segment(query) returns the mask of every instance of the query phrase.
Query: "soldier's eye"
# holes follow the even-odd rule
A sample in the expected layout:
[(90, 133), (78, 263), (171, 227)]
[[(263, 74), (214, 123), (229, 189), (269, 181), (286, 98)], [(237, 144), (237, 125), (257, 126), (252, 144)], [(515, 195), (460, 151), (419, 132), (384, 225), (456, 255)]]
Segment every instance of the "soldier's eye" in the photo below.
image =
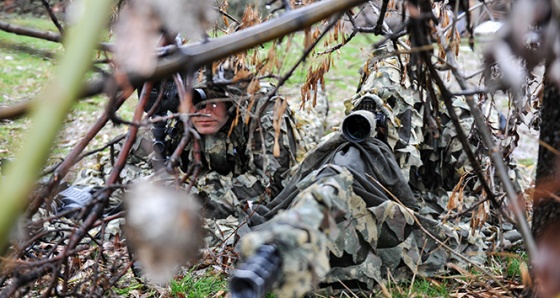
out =
[(215, 110), (217, 107), (217, 103), (211, 103), (209, 107), (208, 104), (204, 104), (206, 103), (202, 104), (201, 104), (196, 107), (196, 110), (197, 112), (208, 108), (211, 110)]
[(196, 110), (197, 112), (206, 108), (207, 105), (205, 104), (201, 104), (197, 106)]

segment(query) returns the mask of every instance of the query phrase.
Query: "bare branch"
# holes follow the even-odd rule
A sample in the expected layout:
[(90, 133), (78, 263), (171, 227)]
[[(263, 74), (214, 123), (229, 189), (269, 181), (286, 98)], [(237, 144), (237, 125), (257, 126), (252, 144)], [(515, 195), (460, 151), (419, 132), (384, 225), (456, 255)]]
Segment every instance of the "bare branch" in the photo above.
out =
[[(9, 22), (0, 21), (0, 30), (11, 33), (19, 35), (37, 38), (53, 42), (62, 43), (62, 38), (60, 34), (55, 32), (49, 31), (44, 31), (32, 28), (15, 25), (8, 23)], [(107, 43), (100, 43), (97, 49), (108, 51), (112, 51), (112, 45)]]
[(57, 33), (49, 31), (43, 31), (31, 28), (14, 25), (0, 20), (0, 30), (7, 32), (16, 34), (26, 36), (43, 39), (48, 41), (57, 42), (61, 42), (61, 35)]
[(29, 112), (31, 105), (31, 101), (26, 101), (21, 103), (20, 103), (9, 106), (2, 106), (0, 109), (0, 119), (16, 119), (24, 116)]
[(59, 31), (60, 35), (64, 33), (64, 30), (58, 19), (54, 13), (47, 0), (41, 0), (41, 1), (46, 9), (48, 14), (52, 21)]
[[(157, 81), (169, 76), (174, 73), (185, 71), (189, 68), (196, 69), (209, 63), (278, 38), (310, 26), (338, 12), (342, 12), (367, 1), (363, 0), (353, 0), (345, 1), (329, 0), (319, 2), (287, 12), (280, 17), (246, 29), (202, 43), (189, 44), (181, 47), (179, 51), (160, 61), (153, 74), (147, 77), (134, 73), (127, 74), (132, 86), (138, 86), (143, 82), (147, 80)], [(81, 97), (86, 97), (101, 93), (107, 81), (115, 78), (107, 78), (91, 82), (84, 87)]]

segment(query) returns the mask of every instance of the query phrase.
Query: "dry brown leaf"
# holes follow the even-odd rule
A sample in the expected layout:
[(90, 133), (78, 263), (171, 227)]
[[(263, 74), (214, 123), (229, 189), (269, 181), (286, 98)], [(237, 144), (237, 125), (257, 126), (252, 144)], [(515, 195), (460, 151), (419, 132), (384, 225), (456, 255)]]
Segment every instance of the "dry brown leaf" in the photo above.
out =
[(247, 108), (245, 123), (246, 124), (248, 124), (251, 118), (250, 116), (250, 112), (255, 103), (255, 98), (254, 94), (257, 94), (257, 92), (260, 88), (259, 83), (256, 79), (253, 79), (249, 84), (247, 88), (247, 90), (248, 94), (252, 94), (249, 101)]
[(519, 265), (519, 267), (522, 283), (525, 287), (529, 288), (533, 288), (533, 280), (530, 273), (527, 265), (525, 262), (521, 262)]
[(474, 214), (472, 215), (471, 220), (471, 227), (473, 231), (477, 229), (481, 228), (486, 221), (488, 217), (489, 211), (490, 213), (488, 201), (484, 201), (481, 205), (480, 204)]
[(248, 78), (251, 76), (251, 72), (246, 68), (241, 68), (243, 69), (239, 69), (235, 74), (235, 75), (232, 80), (234, 83)]
[(280, 156), (279, 135), (280, 137), (282, 123), (283, 119), (283, 114), (287, 107), (287, 101), (280, 98), (277, 98), (276, 103), (275, 105), (280, 107), (276, 108), (275, 107), (276, 114), (275, 112), (273, 123), (273, 127), (275, 132), (274, 141), (273, 155), (276, 157)]
[(339, 37), (339, 32), (341, 24), (340, 20), (335, 24), (333, 32), (333, 36), (334, 40), (338, 41)]
[(277, 65), (277, 61), (276, 48), (274, 43), (270, 48), (267, 54), (267, 62), (263, 68), (263, 72), (266, 73), (271, 73), (274, 71), (274, 67)]
[(371, 59), (368, 59), (364, 65), (362, 69), (364, 74), (364, 77), (369, 77), (370, 73), (370, 68), (368, 67), (370, 63)]
[(458, 204), (457, 199), (457, 195), (454, 191), (451, 196), (450, 195), (449, 200), (446, 206), (446, 207), (448, 210), (452, 210), (456, 208)]
[(239, 29), (242, 29), (250, 27), (255, 25), (261, 23), (260, 15), (258, 14), (258, 10), (254, 9), (253, 5), (247, 5), (243, 15)]
[(450, 196), (447, 204), (446, 207), (448, 210), (452, 210), (456, 208), (458, 204), (458, 200), (457, 198), (459, 190), (460, 192), (462, 181), (464, 176), (462, 176), (458, 183), (453, 188), (451, 196)]
[(318, 39), (321, 34), (321, 31), (317, 28), (316, 28), (313, 34), (313, 42)]
[(250, 60), (251, 65), (257, 65), (259, 60), (259, 51), (253, 51), (253, 55), (252, 53)]
[(225, 16), (223, 16), (222, 19), (223, 22), (226, 27), (229, 27), (229, 21), (227, 17)]

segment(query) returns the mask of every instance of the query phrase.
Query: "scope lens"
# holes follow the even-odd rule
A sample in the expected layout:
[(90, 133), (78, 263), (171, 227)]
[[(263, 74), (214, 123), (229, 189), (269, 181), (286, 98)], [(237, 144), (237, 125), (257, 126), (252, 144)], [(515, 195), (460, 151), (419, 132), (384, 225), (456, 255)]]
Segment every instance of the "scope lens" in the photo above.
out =
[(155, 141), (153, 145), (153, 147), (154, 151), (160, 154), (163, 154), (165, 150), (165, 146), (166, 147), (164, 143), (160, 141)]
[(342, 133), (347, 140), (351, 142), (355, 142), (359, 143), (366, 140), (375, 134), (375, 128), (376, 124), (375, 115), (369, 111), (359, 110), (352, 113), (345, 118), (342, 122)]
[(371, 133), (371, 124), (365, 116), (359, 115), (350, 115), (343, 121), (342, 128), (343, 133), (349, 140), (357, 142), (361, 142), (368, 138)]

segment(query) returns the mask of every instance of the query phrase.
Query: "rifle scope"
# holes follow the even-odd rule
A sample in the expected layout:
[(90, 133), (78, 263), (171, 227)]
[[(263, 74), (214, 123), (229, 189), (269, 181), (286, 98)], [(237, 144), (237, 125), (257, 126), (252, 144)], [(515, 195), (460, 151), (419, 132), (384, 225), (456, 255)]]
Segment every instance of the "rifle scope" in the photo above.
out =
[(342, 132), (344, 136), (348, 141), (353, 142), (362, 142), (366, 140), (371, 136), (374, 136), (376, 133), (376, 118), (375, 114), (369, 111), (365, 110), (357, 110), (348, 115), (342, 122)]

